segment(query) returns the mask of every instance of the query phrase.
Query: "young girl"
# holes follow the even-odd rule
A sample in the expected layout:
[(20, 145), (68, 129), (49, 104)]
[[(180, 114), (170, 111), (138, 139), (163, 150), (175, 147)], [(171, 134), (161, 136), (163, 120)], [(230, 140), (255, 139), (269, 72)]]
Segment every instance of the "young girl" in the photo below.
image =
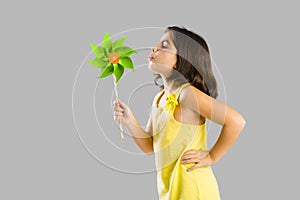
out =
[[(143, 152), (148, 154), (155, 153), (155, 161), (157, 169), (157, 183), (159, 198), (166, 200), (195, 200), (219, 200), (220, 196), (217, 182), (211, 167), (211, 165), (220, 160), (233, 144), (245, 125), (245, 121), (241, 114), (221, 102), (216, 100), (217, 94), (217, 84), (213, 74), (208, 46), (203, 38), (187, 29), (173, 26), (166, 29), (159, 43), (154, 46), (149, 57), (149, 67), (157, 76), (155, 80), (156, 85), (158, 79), (162, 79), (161, 91), (154, 98), (151, 114), (145, 130), (140, 126), (127, 105), (120, 101), (115, 102), (114, 107), (114, 117), (117, 122), (125, 125), (135, 142)], [(206, 118), (223, 126), (219, 138), (213, 147), (209, 150), (207, 149), (206, 134)]]

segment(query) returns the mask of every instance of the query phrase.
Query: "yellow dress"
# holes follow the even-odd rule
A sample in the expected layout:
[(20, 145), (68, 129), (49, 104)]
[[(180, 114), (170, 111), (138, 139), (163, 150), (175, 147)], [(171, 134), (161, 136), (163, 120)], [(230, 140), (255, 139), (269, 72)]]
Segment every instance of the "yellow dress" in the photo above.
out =
[(153, 131), (153, 142), (155, 154), (155, 160), (157, 171), (157, 183), (158, 193), (160, 200), (220, 200), (219, 188), (214, 174), (210, 166), (201, 167), (189, 172), (185, 171), (195, 164), (181, 164), (180, 159), (184, 152), (190, 149), (207, 150), (206, 133), (206, 122), (201, 125), (195, 125), (177, 122), (173, 115), (175, 107), (178, 105), (178, 97), (181, 91), (184, 87), (190, 85), (187, 83), (182, 85), (172, 94), (168, 95), (166, 102), (166, 107), (163, 108), (158, 106), (159, 101), (164, 92), (164, 89), (155, 96), (151, 112)]

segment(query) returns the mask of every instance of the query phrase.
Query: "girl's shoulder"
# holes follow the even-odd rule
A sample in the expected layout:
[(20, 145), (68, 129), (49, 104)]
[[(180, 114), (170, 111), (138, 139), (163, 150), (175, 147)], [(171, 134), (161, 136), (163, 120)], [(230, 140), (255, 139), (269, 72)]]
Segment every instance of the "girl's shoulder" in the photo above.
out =
[(190, 108), (191, 110), (198, 111), (199, 109), (199, 105), (203, 103), (200, 102), (210, 97), (203, 92), (199, 90), (199, 89), (192, 85), (187, 85), (189, 86), (184, 87), (179, 95), (178, 100), (182, 107)]
[(190, 98), (195, 98), (195, 94), (196, 96), (199, 90), (195, 86), (191, 85), (187, 85), (189, 86), (184, 87), (181, 91), (178, 97), (179, 98), (179, 102), (181, 102), (182, 100), (183, 103), (187, 101), (188, 102), (189, 100), (193, 100)]

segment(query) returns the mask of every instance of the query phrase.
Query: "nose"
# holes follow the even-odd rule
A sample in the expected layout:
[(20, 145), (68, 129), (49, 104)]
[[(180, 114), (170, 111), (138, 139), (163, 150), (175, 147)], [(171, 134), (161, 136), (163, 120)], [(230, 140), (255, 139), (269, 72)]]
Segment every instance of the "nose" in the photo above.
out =
[(159, 49), (155, 46), (151, 48), (152, 52), (154, 53)]

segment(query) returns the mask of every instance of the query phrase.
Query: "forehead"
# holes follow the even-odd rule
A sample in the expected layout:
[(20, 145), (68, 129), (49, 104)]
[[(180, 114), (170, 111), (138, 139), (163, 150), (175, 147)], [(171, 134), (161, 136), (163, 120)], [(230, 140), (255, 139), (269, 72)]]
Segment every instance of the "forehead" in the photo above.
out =
[(167, 31), (167, 32), (163, 34), (160, 40), (161, 41), (167, 40), (168, 41), (172, 44), (173, 43), (173, 39), (171, 31)]

